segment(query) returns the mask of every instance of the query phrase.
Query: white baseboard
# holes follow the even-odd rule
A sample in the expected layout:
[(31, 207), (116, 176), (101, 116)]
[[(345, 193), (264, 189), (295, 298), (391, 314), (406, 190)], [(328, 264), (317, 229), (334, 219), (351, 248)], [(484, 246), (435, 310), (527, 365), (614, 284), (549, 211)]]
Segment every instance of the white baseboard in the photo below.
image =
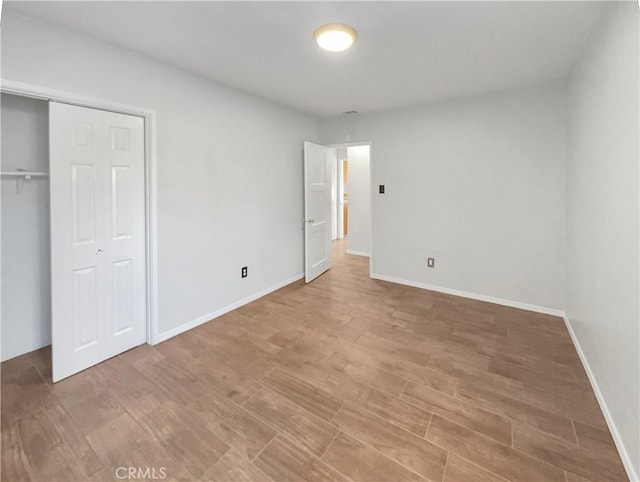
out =
[(433, 291), (462, 297), (511, 307), (560, 317), (564, 316), (564, 311), (557, 309), (535, 305), (484, 295), (458, 290), (432, 285), (376, 274), (371, 274), (371, 278)]
[(370, 257), (370, 255), (371, 254), (358, 251), (347, 250), (346, 253), (348, 254), (355, 255), (359, 256)]
[(564, 311), (562, 317), (584, 368), (611, 434), (628, 476), (631, 482), (638, 482), (640, 479), (633, 466), (631, 459), (617, 428), (609, 409), (585, 354), (574, 331), (570, 321)]
[(258, 299), (305, 277), (303, 272), (297, 275), (273, 286), (225, 307), (169, 330), (159, 334), (156, 343), (160, 343), (205, 323)]

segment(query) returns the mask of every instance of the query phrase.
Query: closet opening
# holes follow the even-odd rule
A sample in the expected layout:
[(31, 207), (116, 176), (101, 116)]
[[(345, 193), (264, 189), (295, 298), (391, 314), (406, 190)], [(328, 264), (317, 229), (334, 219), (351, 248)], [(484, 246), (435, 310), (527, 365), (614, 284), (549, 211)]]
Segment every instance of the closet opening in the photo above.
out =
[(4, 85), (0, 100), (2, 148), (1, 177), (1, 224), (0, 228), (2, 311), (2, 361), (52, 345), (52, 378), (54, 382), (144, 343), (154, 343), (157, 339), (155, 258), (155, 150), (151, 138), (156, 113), (97, 100), (79, 102), (74, 95), (21, 86), (12, 89)]
[(0, 219), (2, 326), (2, 361), (33, 351), (51, 344), (51, 280), (49, 190), (49, 168), (48, 105), (47, 101), (2, 93), (0, 98), (1, 114), (1, 208)]

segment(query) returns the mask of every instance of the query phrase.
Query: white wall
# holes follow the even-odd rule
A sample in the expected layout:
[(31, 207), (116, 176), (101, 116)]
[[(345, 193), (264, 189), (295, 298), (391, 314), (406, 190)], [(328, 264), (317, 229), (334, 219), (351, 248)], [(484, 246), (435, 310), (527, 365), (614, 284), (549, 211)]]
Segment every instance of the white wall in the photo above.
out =
[[(159, 324), (161, 332), (168, 332), (299, 275), (303, 270), (303, 249), (302, 144), (304, 140), (319, 141), (319, 123), (310, 117), (121, 49), (18, 15), (5, 6), (2, 18), (2, 78), (129, 104), (156, 110), (158, 125), (158, 236)], [(240, 268), (249, 266), (249, 278), (241, 279)]]
[(349, 147), (347, 150), (348, 170), (348, 202), (349, 209), (348, 214), (348, 252), (354, 254), (369, 255), (371, 248), (371, 229), (370, 170), (370, 145)]
[[(373, 273), (386, 277), (462, 291), (555, 309), (563, 308), (565, 265), (565, 106), (563, 85), (559, 83), (530, 88), (441, 102), (408, 108), (323, 121), (323, 143), (344, 142), (347, 132), (357, 141), (372, 141), (372, 185), (386, 184), (386, 194), (373, 193)], [(426, 269), (427, 257), (435, 257), (435, 269)]]
[(639, 319), (639, 166), (640, 158), (639, 141), (638, 6), (634, 1), (607, 7), (569, 80), (569, 149), (567, 177), (567, 240), (568, 262), (566, 311), (576, 337), (599, 388), (623, 445), (627, 466), (633, 466), (636, 479), (640, 473)]
[[(15, 178), (1, 177), (1, 220), (0, 233), (2, 250), (1, 255), (1, 294), (2, 304), (1, 349), (2, 361), (47, 345), (51, 342), (50, 262), (49, 247), (49, 186), (47, 178), (35, 178), (24, 182), (18, 194)], [(44, 101), (28, 99), (3, 94), (1, 101), (1, 138), (2, 142), (0, 170), (13, 171), (20, 169), (48, 172), (48, 104)]]

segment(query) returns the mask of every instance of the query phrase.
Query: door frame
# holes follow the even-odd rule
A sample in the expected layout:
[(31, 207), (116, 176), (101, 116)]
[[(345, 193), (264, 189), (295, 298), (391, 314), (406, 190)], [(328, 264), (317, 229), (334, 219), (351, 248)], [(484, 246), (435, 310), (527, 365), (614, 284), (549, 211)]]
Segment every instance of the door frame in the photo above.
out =
[[(373, 205), (374, 190), (373, 187), (373, 172), (374, 166), (373, 157), (373, 145), (372, 141), (354, 141), (349, 142), (330, 144), (325, 145), (331, 148), (344, 148), (362, 146), (369, 146), (369, 175), (370, 197), (369, 201), (370, 207), (370, 226), (371, 226), (369, 235), (370, 237), (369, 272), (369, 276), (372, 277), (373, 273), (374, 246), (373, 237), (374, 214)], [(337, 178), (334, 182), (338, 182)]]
[[(344, 228), (344, 164), (345, 160), (340, 160), (339, 153), (336, 165), (337, 175), (335, 181), (337, 184), (336, 188), (337, 194), (337, 201), (336, 210), (337, 214), (336, 219), (337, 227), (337, 239), (343, 239), (345, 235)], [(338, 153), (342, 150), (338, 147), (337, 152)]]
[(158, 261), (157, 250), (157, 111), (141, 107), (49, 88), (0, 78), (0, 92), (18, 96), (48, 101), (52, 101), (140, 117), (144, 119), (145, 197), (145, 243), (146, 337), (147, 344), (153, 345), (159, 342), (158, 331), (158, 292), (157, 267)]

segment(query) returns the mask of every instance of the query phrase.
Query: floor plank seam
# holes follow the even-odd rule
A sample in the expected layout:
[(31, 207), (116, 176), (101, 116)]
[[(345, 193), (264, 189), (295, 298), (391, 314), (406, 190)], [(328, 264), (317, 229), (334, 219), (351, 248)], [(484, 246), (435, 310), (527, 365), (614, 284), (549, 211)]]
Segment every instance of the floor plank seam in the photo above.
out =
[(338, 429), (337, 433), (334, 435), (331, 441), (323, 451), (319, 458), (322, 459), (336, 439), (340, 434), (342, 430)]
[(442, 476), (442, 482), (444, 482), (446, 478), (446, 474), (448, 466), (449, 466), (450, 454), (451, 453), (448, 449), (446, 455), (446, 459)]
[(514, 448), (514, 435), (513, 424), (513, 420), (509, 419), (510, 429), (510, 444), (511, 448)]
[(329, 422), (331, 424), (333, 424), (333, 422), (338, 414), (339, 414), (344, 407), (347, 401), (348, 400), (346, 400), (342, 402), (342, 404), (338, 410), (333, 416)]
[(382, 417), (364, 407), (360, 406), (359, 409), (376, 418), (386, 423), (388, 423), (412, 436), (410, 437), (415, 437), (419, 439), (427, 440), (428, 442), (441, 448), (445, 451), (449, 450), (443, 447), (442, 447), (433, 441), (425, 438), (426, 437), (421, 437), (413, 432), (391, 420)]
[(423, 437), (425, 440), (429, 432), (429, 429), (431, 425), (432, 420), (434, 416), (434, 413), (432, 412), (431, 411), (430, 415), (426, 430), (424, 435)]
[[(542, 463), (556, 468), (561, 470), (567, 473), (567, 469), (565, 467), (550, 463), (549, 461), (544, 460), (536, 455), (535, 454), (526, 452), (514, 446), (513, 449), (516, 452), (530, 458), (537, 460)], [(546, 432), (540, 432), (560, 443), (567, 443), (568, 441), (557, 437), (552, 434), (544, 433)], [(539, 430), (534, 427), (529, 426), (534, 430)], [(522, 425), (528, 425), (527, 423)]]
[(250, 458), (251, 463), (254, 463), (255, 461), (264, 451), (276, 438), (280, 433), (281, 432), (276, 431), (272, 438), (265, 445), (251, 460)]
[[(413, 469), (401, 462), (383, 453), (377, 448), (373, 445), (369, 443), (363, 441), (354, 434), (346, 430), (339, 430), (343, 433), (352, 438), (356, 440), (363, 445), (376, 452), (379, 456), (388, 460), (402, 467), (416, 475), (422, 480), (429, 480), (428, 478), (420, 474)], [(447, 452), (447, 450), (439, 446), (438, 447)]]
[(573, 419), (571, 419), (572, 429), (573, 427), (573, 432), (575, 439), (575, 441), (576, 445), (581, 446), (577, 433), (575, 425), (575, 420)]
[[(449, 419), (445, 416), (441, 415), (436, 415), (439, 417), (453, 424), (457, 425), (475, 433), (477, 435), (493, 443), (499, 444), (505, 447), (509, 447), (508, 445), (473, 429), (464, 425)], [(539, 458), (534, 455), (530, 454), (519, 449), (514, 447), (510, 447), (511, 448), (516, 452), (529, 458), (535, 459), (547, 465), (555, 467), (559, 469), (564, 470), (562, 467), (557, 466)], [(425, 437), (427, 441), (444, 449), (444, 450), (450, 450), (440, 445), (435, 441), (427, 437)], [(550, 434), (546, 434), (556, 439), (556, 440), (560, 442), (566, 442), (565, 440), (555, 437)], [(426, 435), (429, 435), (428, 431)]]
[(407, 379), (405, 383), (403, 388), (400, 393), (399, 393), (397, 398), (400, 399), (400, 397), (405, 391), (410, 381), (410, 380)]

